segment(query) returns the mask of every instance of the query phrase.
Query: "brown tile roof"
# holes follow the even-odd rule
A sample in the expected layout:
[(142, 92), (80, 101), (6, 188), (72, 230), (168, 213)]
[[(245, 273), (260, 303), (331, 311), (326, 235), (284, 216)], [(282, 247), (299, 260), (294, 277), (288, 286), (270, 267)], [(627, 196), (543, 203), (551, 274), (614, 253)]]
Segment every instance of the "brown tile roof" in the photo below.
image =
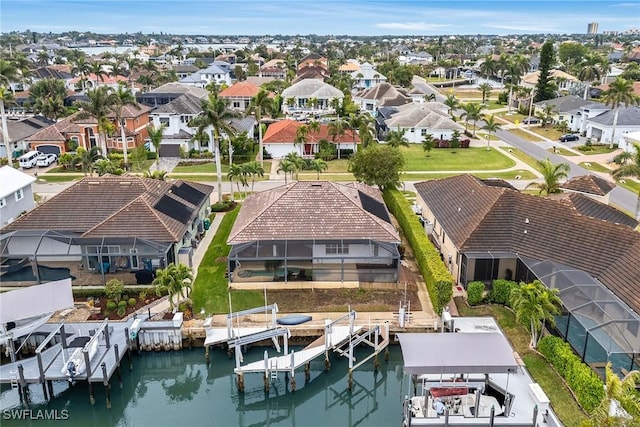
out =
[(613, 223), (626, 225), (633, 229), (635, 229), (638, 225), (638, 221), (613, 207), (599, 202), (585, 195), (577, 193), (567, 193), (567, 199), (577, 211), (579, 214), (593, 218), (601, 219)]
[(393, 225), (380, 217), (380, 208), (389, 215), (379, 191), (360, 184), (344, 184), (322, 181), (301, 181), (251, 195), (245, 200), (228, 239), (229, 245), (261, 240), (347, 239), (369, 239), (386, 242), (400, 242), (399, 236)]
[[(286, 119), (274, 123), (269, 126), (263, 137), (263, 143), (273, 144), (274, 143), (293, 143), (295, 139), (297, 130), (304, 124), (293, 120)], [(306, 140), (310, 143), (316, 143), (323, 139), (332, 142), (334, 141), (329, 133), (329, 126), (326, 124), (321, 124), (318, 132), (309, 132)], [(335, 143), (353, 143), (354, 139), (354, 131), (350, 130), (345, 130), (345, 134), (340, 136), (335, 139)], [(360, 142), (359, 136), (356, 133), (355, 138), (356, 143)]]
[(59, 141), (63, 142), (67, 139), (65, 134), (72, 133), (81, 133), (81, 128), (77, 125), (76, 120), (79, 113), (76, 113), (62, 120), (39, 131), (24, 140), (29, 141)]
[(615, 188), (615, 184), (595, 175), (583, 175), (571, 179), (565, 182), (561, 187), (563, 189), (572, 191), (600, 196), (604, 196), (610, 192)]
[(435, 215), (436, 219), (461, 252), (474, 251), (507, 251), (540, 260), (550, 260), (582, 270), (599, 279), (635, 310), (640, 313), (637, 285), (640, 281), (640, 234), (623, 225), (584, 215), (575, 207), (566, 201), (538, 197), (503, 188), (487, 187), (479, 180), (469, 175), (455, 177), (416, 184), (416, 190)]
[[(176, 194), (182, 194), (179, 187), (186, 185), (185, 190), (192, 188), (203, 194), (200, 204), (207, 203), (213, 187), (180, 181), (167, 182), (128, 175), (120, 176), (105, 175), (101, 177), (86, 177), (7, 226), (2, 231), (7, 231), (31, 229), (78, 233), (81, 237), (107, 237), (130, 236), (164, 242), (179, 242), (197, 213), (197, 206)], [(175, 201), (191, 215), (181, 221), (169, 210), (161, 208), (160, 203), (166, 197)]]

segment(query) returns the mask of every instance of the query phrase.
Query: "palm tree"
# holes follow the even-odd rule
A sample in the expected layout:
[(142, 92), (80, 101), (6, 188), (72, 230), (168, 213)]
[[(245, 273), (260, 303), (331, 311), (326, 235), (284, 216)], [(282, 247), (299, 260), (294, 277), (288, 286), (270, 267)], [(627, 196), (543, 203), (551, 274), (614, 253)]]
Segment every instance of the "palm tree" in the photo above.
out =
[(567, 163), (553, 164), (547, 157), (544, 161), (539, 159), (536, 162), (540, 171), (543, 176), (543, 182), (541, 183), (534, 182), (529, 184), (526, 188), (533, 187), (538, 189), (540, 194), (544, 193), (547, 195), (561, 193), (560, 184), (560, 180), (567, 178), (570, 168)]
[(228, 137), (232, 137), (236, 132), (231, 123), (231, 119), (235, 117), (236, 113), (228, 108), (228, 103), (223, 99), (219, 98), (214, 94), (210, 94), (208, 99), (202, 102), (202, 106), (203, 112), (192, 121), (198, 127), (198, 131), (201, 132), (207, 129), (209, 133), (209, 140), (213, 142), (217, 176), (218, 200), (222, 202), (222, 177), (220, 155), (220, 138), (222, 133), (225, 133)]
[[(357, 135), (356, 131), (360, 132), (361, 128), (369, 141), (365, 144), (363, 140), (363, 146), (368, 145), (371, 141), (372, 137), (372, 132), (371, 127), (374, 120), (373, 116), (367, 113), (362, 114), (350, 114), (347, 123), (348, 127), (352, 132), (353, 138), (354, 152), (357, 152)], [(361, 140), (362, 142), (362, 135)]]
[(19, 74), (17, 69), (14, 64), (1, 58), (0, 60), (0, 115), (2, 127), (3, 137), (6, 149), (6, 154), (8, 162), (8, 165), (12, 165), (12, 155), (7, 126), (7, 118), (5, 108), (5, 103), (11, 101), (13, 98), (13, 94), (9, 88), (10, 84), (19, 79)]
[(251, 100), (246, 113), (254, 113), (258, 124), (259, 140), (259, 158), (260, 166), (264, 167), (263, 151), (262, 130), (261, 118), (263, 113), (272, 114), (274, 106), (273, 100), (270, 94), (265, 89), (261, 89)]
[(81, 110), (77, 118), (84, 119), (90, 117), (96, 118), (98, 125), (98, 129), (101, 152), (107, 153), (106, 138), (106, 134), (108, 129), (112, 124), (109, 118), (113, 108), (115, 101), (111, 93), (111, 88), (102, 86), (92, 90), (87, 91), (88, 101), (81, 101), (76, 104)]
[(292, 163), (294, 167), (294, 171), (291, 171), (296, 173), (296, 180), (300, 179), (299, 178), (299, 171), (304, 169), (306, 165), (306, 161), (297, 153), (288, 153), (284, 158)]
[(468, 121), (472, 121), (474, 125), (473, 130), (473, 136), (475, 139), (476, 129), (476, 122), (482, 118), (482, 112), (481, 114), (483, 108), (482, 104), (474, 103), (467, 103), (462, 105), (463, 112), (461, 116), (465, 118), (465, 133), (467, 130)]
[(287, 183), (287, 174), (290, 173), (293, 175), (293, 173), (296, 169), (295, 165), (289, 160), (285, 158), (284, 158), (280, 160), (278, 170), (277, 168), (277, 173), (283, 172), (284, 173), (285, 181), (285, 186)]
[[(129, 90), (120, 85), (116, 91), (112, 93), (113, 103), (112, 110), (116, 116), (116, 120), (120, 129), (123, 148), (123, 154), (124, 166), (125, 172), (128, 168), (128, 144), (125, 131), (126, 127), (125, 108), (127, 106), (132, 106), (138, 108), (140, 108), (133, 93)], [(158, 153), (156, 151), (156, 163)]]
[(165, 181), (167, 177), (168, 173), (167, 171), (159, 170), (152, 171), (148, 170), (144, 172), (143, 177), (151, 179), (157, 179), (155, 180)]
[(29, 97), (32, 102), (34, 112), (45, 116), (54, 120), (65, 115), (66, 111), (64, 104), (64, 99), (66, 96), (66, 88), (63, 80), (51, 78), (46, 78), (34, 83), (29, 90)]
[(480, 72), (484, 74), (487, 80), (488, 80), (490, 76), (493, 76), (496, 72), (498, 68), (498, 64), (491, 56), (487, 56), (482, 64), (480, 64)]
[(589, 88), (591, 83), (595, 81), (599, 81), (605, 71), (602, 67), (603, 60), (600, 56), (596, 55), (587, 55), (582, 62), (580, 71), (578, 75), (579, 80), (585, 84), (585, 88), (583, 98), (587, 101)]
[(209, 140), (209, 136), (207, 132), (203, 130), (196, 130), (196, 132), (195, 132), (190, 140), (192, 142), (198, 142), (199, 151), (202, 151), (202, 146), (206, 144), (208, 145)]
[(482, 103), (485, 104), (489, 99), (492, 90), (492, 86), (488, 83), (483, 83), (478, 87), (480, 90), (482, 94)]
[(529, 61), (524, 56), (520, 55), (516, 55), (515, 57), (512, 57), (508, 60), (504, 69), (505, 71), (505, 75), (508, 75), (510, 79), (510, 89), (508, 99), (508, 106), (509, 112), (511, 111), (512, 103), (513, 90), (519, 83), (523, 74), (528, 70), (529, 66)]
[(634, 426), (632, 420), (636, 420), (640, 419), (640, 399), (638, 399), (636, 388), (640, 381), (640, 371), (636, 370), (629, 372), (621, 379), (614, 373), (611, 366), (611, 361), (605, 366), (605, 397), (591, 414), (590, 426)]
[(156, 170), (160, 169), (159, 168), (159, 150), (163, 137), (163, 132), (165, 128), (165, 125), (161, 125), (157, 127), (149, 125), (147, 128), (149, 139), (154, 148), (155, 154), (155, 160)]
[(397, 130), (390, 130), (387, 134), (386, 143), (393, 147), (398, 148), (401, 146), (409, 147), (409, 140), (405, 137), (406, 129), (400, 129), (398, 126)]
[(562, 303), (558, 294), (558, 289), (548, 289), (544, 284), (537, 280), (532, 283), (527, 284), (523, 283), (513, 289), (510, 296), (511, 305), (516, 315), (516, 320), (529, 328), (531, 335), (531, 347), (536, 348), (541, 335), (542, 329), (545, 321), (549, 322), (552, 326), (555, 322), (555, 315), (559, 314)]
[(129, 57), (125, 59), (125, 63), (127, 64), (128, 73), (127, 77), (130, 85), (133, 90), (134, 72), (139, 70), (140, 62), (139, 58), (138, 60), (135, 56), (133, 57)]
[(193, 279), (193, 274), (187, 265), (170, 263), (165, 269), (158, 269), (156, 272), (156, 276), (152, 283), (156, 287), (156, 291), (158, 295), (166, 291), (168, 292), (168, 299), (172, 312), (177, 305), (173, 301), (175, 296), (179, 297), (177, 302), (179, 303), (181, 299), (185, 297), (184, 292), (185, 289), (190, 289)]
[(300, 125), (296, 131), (296, 134), (294, 138), (294, 146), (298, 146), (296, 145), (301, 144), (303, 145), (306, 144), (309, 132), (309, 127), (306, 125)]
[(615, 137), (617, 122), (618, 121), (619, 107), (623, 104), (627, 107), (630, 105), (637, 105), (640, 99), (634, 94), (633, 83), (629, 80), (618, 77), (614, 82), (610, 83), (609, 87), (603, 94), (605, 104), (611, 106), (615, 112), (613, 121), (613, 125), (610, 148), (613, 148), (615, 141)]
[(102, 159), (101, 151), (99, 147), (95, 146), (87, 150), (82, 147), (78, 148), (76, 155), (72, 160), (72, 164), (74, 167), (79, 164), (85, 176), (93, 170), (94, 163), (98, 160)]
[(108, 74), (103, 68), (103, 63), (96, 61), (89, 64), (89, 70), (91, 75), (92, 73), (95, 77), (95, 87), (98, 87), (98, 84), (99, 80), (104, 82), (104, 77), (108, 75)]
[(331, 137), (333, 142), (336, 143), (336, 140), (338, 140), (337, 145), (337, 149), (338, 159), (340, 159), (340, 145), (339, 138), (346, 134), (346, 127), (349, 125), (344, 120), (340, 119), (336, 119), (329, 123), (328, 128), (328, 133)]
[(231, 183), (235, 180), (239, 194), (240, 192), (240, 184), (242, 183), (244, 189), (247, 185), (247, 182), (245, 178), (245, 174), (241, 165), (232, 164), (229, 168), (227, 175), (227, 177)]
[(328, 169), (328, 165), (327, 164), (324, 160), (320, 159), (313, 159), (310, 163), (311, 169), (317, 172), (317, 180), (321, 179), (320, 178), (320, 173), (327, 170)]
[(71, 61), (72, 65), (71, 72), (75, 75), (79, 75), (81, 80), (82, 91), (85, 92), (86, 90), (86, 75), (90, 73), (90, 64), (86, 60), (85, 55), (81, 55)]
[(481, 128), (487, 132), (487, 151), (491, 150), (490, 149), (490, 142), (491, 136), (499, 130), (501, 126), (495, 121), (495, 115), (491, 115), (489, 116), (485, 116), (484, 119), (485, 125)]
[[(640, 144), (634, 142), (635, 153), (630, 153), (626, 152), (616, 157), (621, 157), (622, 164), (619, 168), (612, 172), (612, 177), (617, 180), (627, 177), (631, 177), (640, 178)], [(638, 197), (638, 201), (636, 205), (636, 211), (635, 216), (637, 220), (640, 220), (640, 191)]]
[(453, 117), (453, 111), (459, 106), (459, 102), (457, 98), (453, 94), (449, 94), (443, 103), (449, 108), (448, 113), (448, 114)]
[(253, 161), (241, 165), (244, 166), (246, 171), (251, 177), (251, 191), (254, 192), (254, 184), (257, 177), (264, 177), (265, 169), (261, 166), (259, 162)]

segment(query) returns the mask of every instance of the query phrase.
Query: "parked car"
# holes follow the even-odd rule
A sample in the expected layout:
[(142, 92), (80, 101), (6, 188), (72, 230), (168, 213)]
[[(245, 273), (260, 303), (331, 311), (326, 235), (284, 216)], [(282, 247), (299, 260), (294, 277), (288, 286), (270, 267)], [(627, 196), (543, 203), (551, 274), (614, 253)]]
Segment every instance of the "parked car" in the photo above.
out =
[(539, 124), (541, 120), (535, 117), (527, 117), (521, 122), (524, 124)]
[(24, 169), (28, 169), (34, 167), (37, 163), (37, 159), (44, 153), (42, 153), (38, 151), (29, 151), (29, 152), (23, 155), (19, 158), (19, 163), (20, 167)]
[(57, 161), (57, 156), (54, 154), (42, 154), (37, 158), (36, 165), (39, 167), (46, 167), (52, 164)]
[(559, 139), (559, 141), (564, 142), (573, 141), (577, 141), (579, 140), (579, 136), (574, 134), (564, 134), (566, 135), (562, 135)]

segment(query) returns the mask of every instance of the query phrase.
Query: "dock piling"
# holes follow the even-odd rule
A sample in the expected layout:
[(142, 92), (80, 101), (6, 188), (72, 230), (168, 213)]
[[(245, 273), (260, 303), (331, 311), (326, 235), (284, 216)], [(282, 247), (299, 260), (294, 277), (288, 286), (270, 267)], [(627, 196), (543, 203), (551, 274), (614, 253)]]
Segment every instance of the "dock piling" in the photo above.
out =
[(24, 377), (24, 369), (22, 364), (19, 364), (17, 368), (19, 377), (18, 388), (20, 400), (28, 409), (29, 406), (29, 389)]
[(305, 375), (305, 382), (308, 382), (310, 379), (310, 362), (307, 362), (305, 365), (304, 371)]
[(47, 380), (46, 382), (47, 384), (49, 397), (49, 401), (54, 398), (53, 384), (52, 380)]
[(237, 379), (237, 383), (238, 391), (242, 393), (244, 392), (244, 381), (243, 374), (241, 373), (239, 373), (236, 375)]
[(353, 374), (351, 369), (350, 368), (348, 375), (348, 382), (347, 387), (349, 391), (351, 391), (353, 386)]
[(210, 359), (210, 350), (208, 345), (206, 346), (205, 347), (205, 360), (208, 366)]
[(116, 373), (121, 389), (122, 387), (122, 378), (120, 368), (120, 358), (119, 356), (118, 343), (114, 344), (114, 351), (116, 367)]
[(110, 387), (109, 380), (107, 375), (106, 364), (105, 362), (102, 362), (101, 365), (103, 377), (103, 383), (105, 388), (106, 400), (106, 404), (108, 409), (111, 409), (111, 402)]
[(296, 389), (296, 385), (295, 376), (292, 375), (290, 383), (290, 388), (293, 393)]
[(93, 387), (92, 383), (89, 381), (88, 380), (89, 395), (90, 399), (90, 402), (93, 406), (95, 403), (95, 399)]

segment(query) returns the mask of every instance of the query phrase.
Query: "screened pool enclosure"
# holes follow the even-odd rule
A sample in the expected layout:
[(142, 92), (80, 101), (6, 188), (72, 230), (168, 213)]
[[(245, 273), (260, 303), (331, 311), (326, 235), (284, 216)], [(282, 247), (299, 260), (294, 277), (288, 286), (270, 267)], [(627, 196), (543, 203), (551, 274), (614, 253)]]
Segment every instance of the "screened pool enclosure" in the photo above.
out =
[(229, 280), (234, 283), (251, 282), (277, 282), (300, 281), (327, 282), (374, 282), (397, 283), (400, 255), (396, 244), (371, 240), (332, 240), (261, 240), (233, 245), (228, 258)]
[(520, 261), (526, 265), (528, 272), (525, 281), (529, 282), (538, 279), (551, 289), (558, 289), (564, 308), (562, 314), (556, 317), (555, 332), (568, 342), (585, 363), (603, 374), (606, 363), (610, 361), (615, 371), (622, 374), (635, 369), (640, 369), (640, 316), (595, 278), (584, 272), (552, 261), (542, 261), (520, 256)]

